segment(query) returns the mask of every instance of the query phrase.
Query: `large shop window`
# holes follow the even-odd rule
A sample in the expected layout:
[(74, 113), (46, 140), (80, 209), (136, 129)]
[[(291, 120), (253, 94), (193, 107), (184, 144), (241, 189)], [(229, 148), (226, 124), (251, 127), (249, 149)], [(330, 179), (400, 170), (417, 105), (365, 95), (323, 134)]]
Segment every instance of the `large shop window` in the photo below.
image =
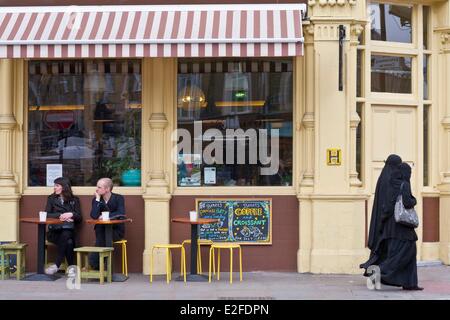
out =
[(292, 60), (209, 60), (179, 60), (178, 73), (178, 91), (177, 110), (178, 134), (177, 185), (183, 187), (192, 186), (292, 186), (293, 133), (292, 124), (293, 118), (292, 105), (293, 99)]
[(412, 6), (397, 5), (378, 3), (371, 3), (369, 7), (371, 19), (371, 40), (386, 41), (405, 43), (412, 43), (412, 14), (413, 10)]
[(141, 71), (140, 60), (75, 60), (59, 61), (29, 61), (28, 99), (28, 186), (53, 185), (53, 179), (57, 176), (62, 175), (69, 178), (74, 186), (95, 186), (98, 179), (102, 177), (111, 177), (116, 185), (140, 186), (141, 148)]

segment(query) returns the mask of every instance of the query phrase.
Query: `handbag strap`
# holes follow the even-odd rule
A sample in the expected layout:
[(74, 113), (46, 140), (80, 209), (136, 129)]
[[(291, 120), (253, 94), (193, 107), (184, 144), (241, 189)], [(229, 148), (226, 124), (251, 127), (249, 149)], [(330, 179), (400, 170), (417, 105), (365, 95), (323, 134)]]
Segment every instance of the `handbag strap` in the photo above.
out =
[(405, 182), (403, 181), (400, 186), (400, 191), (402, 191), (403, 186)]

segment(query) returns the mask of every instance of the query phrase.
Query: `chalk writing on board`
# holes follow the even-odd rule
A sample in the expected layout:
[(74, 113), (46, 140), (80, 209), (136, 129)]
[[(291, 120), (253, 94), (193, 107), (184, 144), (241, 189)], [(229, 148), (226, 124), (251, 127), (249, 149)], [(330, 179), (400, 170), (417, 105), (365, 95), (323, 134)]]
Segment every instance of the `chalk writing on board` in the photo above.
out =
[(271, 199), (197, 199), (197, 210), (201, 218), (208, 218), (219, 219), (219, 223), (200, 225), (200, 239), (207, 239), (218, 242), (232, 242), (265, 244), (270, 244), (271, 238)]

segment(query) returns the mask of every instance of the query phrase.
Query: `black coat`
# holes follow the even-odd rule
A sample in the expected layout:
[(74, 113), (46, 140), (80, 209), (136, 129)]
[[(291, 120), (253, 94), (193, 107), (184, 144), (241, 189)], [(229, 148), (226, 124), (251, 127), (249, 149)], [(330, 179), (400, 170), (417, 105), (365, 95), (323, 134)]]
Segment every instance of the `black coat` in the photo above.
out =
[[(125, 218), (125, 213), (124, 198), (121, 194), (112, 193), (109, 200), (106, 204), (102, 196), (100, 200), (101, 201), (97, 201), (95, 197), (92, 200), (92, 207), (90, 215), (92, 219), (99, 219), (102, 211), (110, 211), (109, 215), (111, 220), (117, 219), (121, 219)], [(116, 230), (122, 239), (124, 237), (125, 227), (123, 223), (119, 224), (113, 225), (113, 230)], [(97, 225), (94, 227), (96, 228), (99, 226)]]
[(402, 196), (402, 201), (406, 209), (413, 208), (417, 203), (416, 198), (412, 195), (409, 177), (405, 179), (399, 171), (394, 174), (391, 180), (391, 192), (389, 196), (390, 198), (388, 209), (383, 215), (382, 220), (383, 229), (382, 230), (382, 238), (387, 239), (410, 240), (415, 241), (418, 239), (414, 228), (408, 227), (404, 225), (400, 224), (395, 221), (394, 213), (395, 203), (401, 192)]
[(390, 155), (387, 159), (384, 167), (378, 179), (375, 192), (369, 231), (368, 246), (372, 251), (376, 250), (381, 240), (381, 236), (383, 228), (382, 221), (382, 217), (387, 209), (389, 200), (392, 194), (390, 182), (391, 176), (394, 172), (399, 171), (398, 167), (401, 163), (401, 158), (396, 155)]
[(74, 229), (76, 223), (81, 222), (82, 218), (81, 213), (80, 202), (78, 197), (73, 197), (72, 199), (64, 201), (63, 204), (59, 195), (53, 194), (48, 197), (46, 207), (47, 217), (52, 218), (59, 218), (62, 213), (68, 212), (72, 212), (74, 222), (65, 222), (61, 225), (49, 225), (48, 227), (49, 231), (64, 229)]

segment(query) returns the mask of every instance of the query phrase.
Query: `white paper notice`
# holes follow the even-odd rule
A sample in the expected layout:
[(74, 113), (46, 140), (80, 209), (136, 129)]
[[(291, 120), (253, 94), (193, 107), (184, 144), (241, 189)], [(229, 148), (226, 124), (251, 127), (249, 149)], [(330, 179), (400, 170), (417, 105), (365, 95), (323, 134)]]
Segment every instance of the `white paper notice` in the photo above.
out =
[(59, 177), (62, 177), (63, 167), (62, 169), (62, 164), (47, 164), (47, 173), (46, 177), (47, 183), (46, 181), (47, 186), (53, 186), (54, 184), (54, 180)]
[(216, 184), (216, 168), (214, 167), (205, 167), (204, 170), (204, 183), (207, 184)]

